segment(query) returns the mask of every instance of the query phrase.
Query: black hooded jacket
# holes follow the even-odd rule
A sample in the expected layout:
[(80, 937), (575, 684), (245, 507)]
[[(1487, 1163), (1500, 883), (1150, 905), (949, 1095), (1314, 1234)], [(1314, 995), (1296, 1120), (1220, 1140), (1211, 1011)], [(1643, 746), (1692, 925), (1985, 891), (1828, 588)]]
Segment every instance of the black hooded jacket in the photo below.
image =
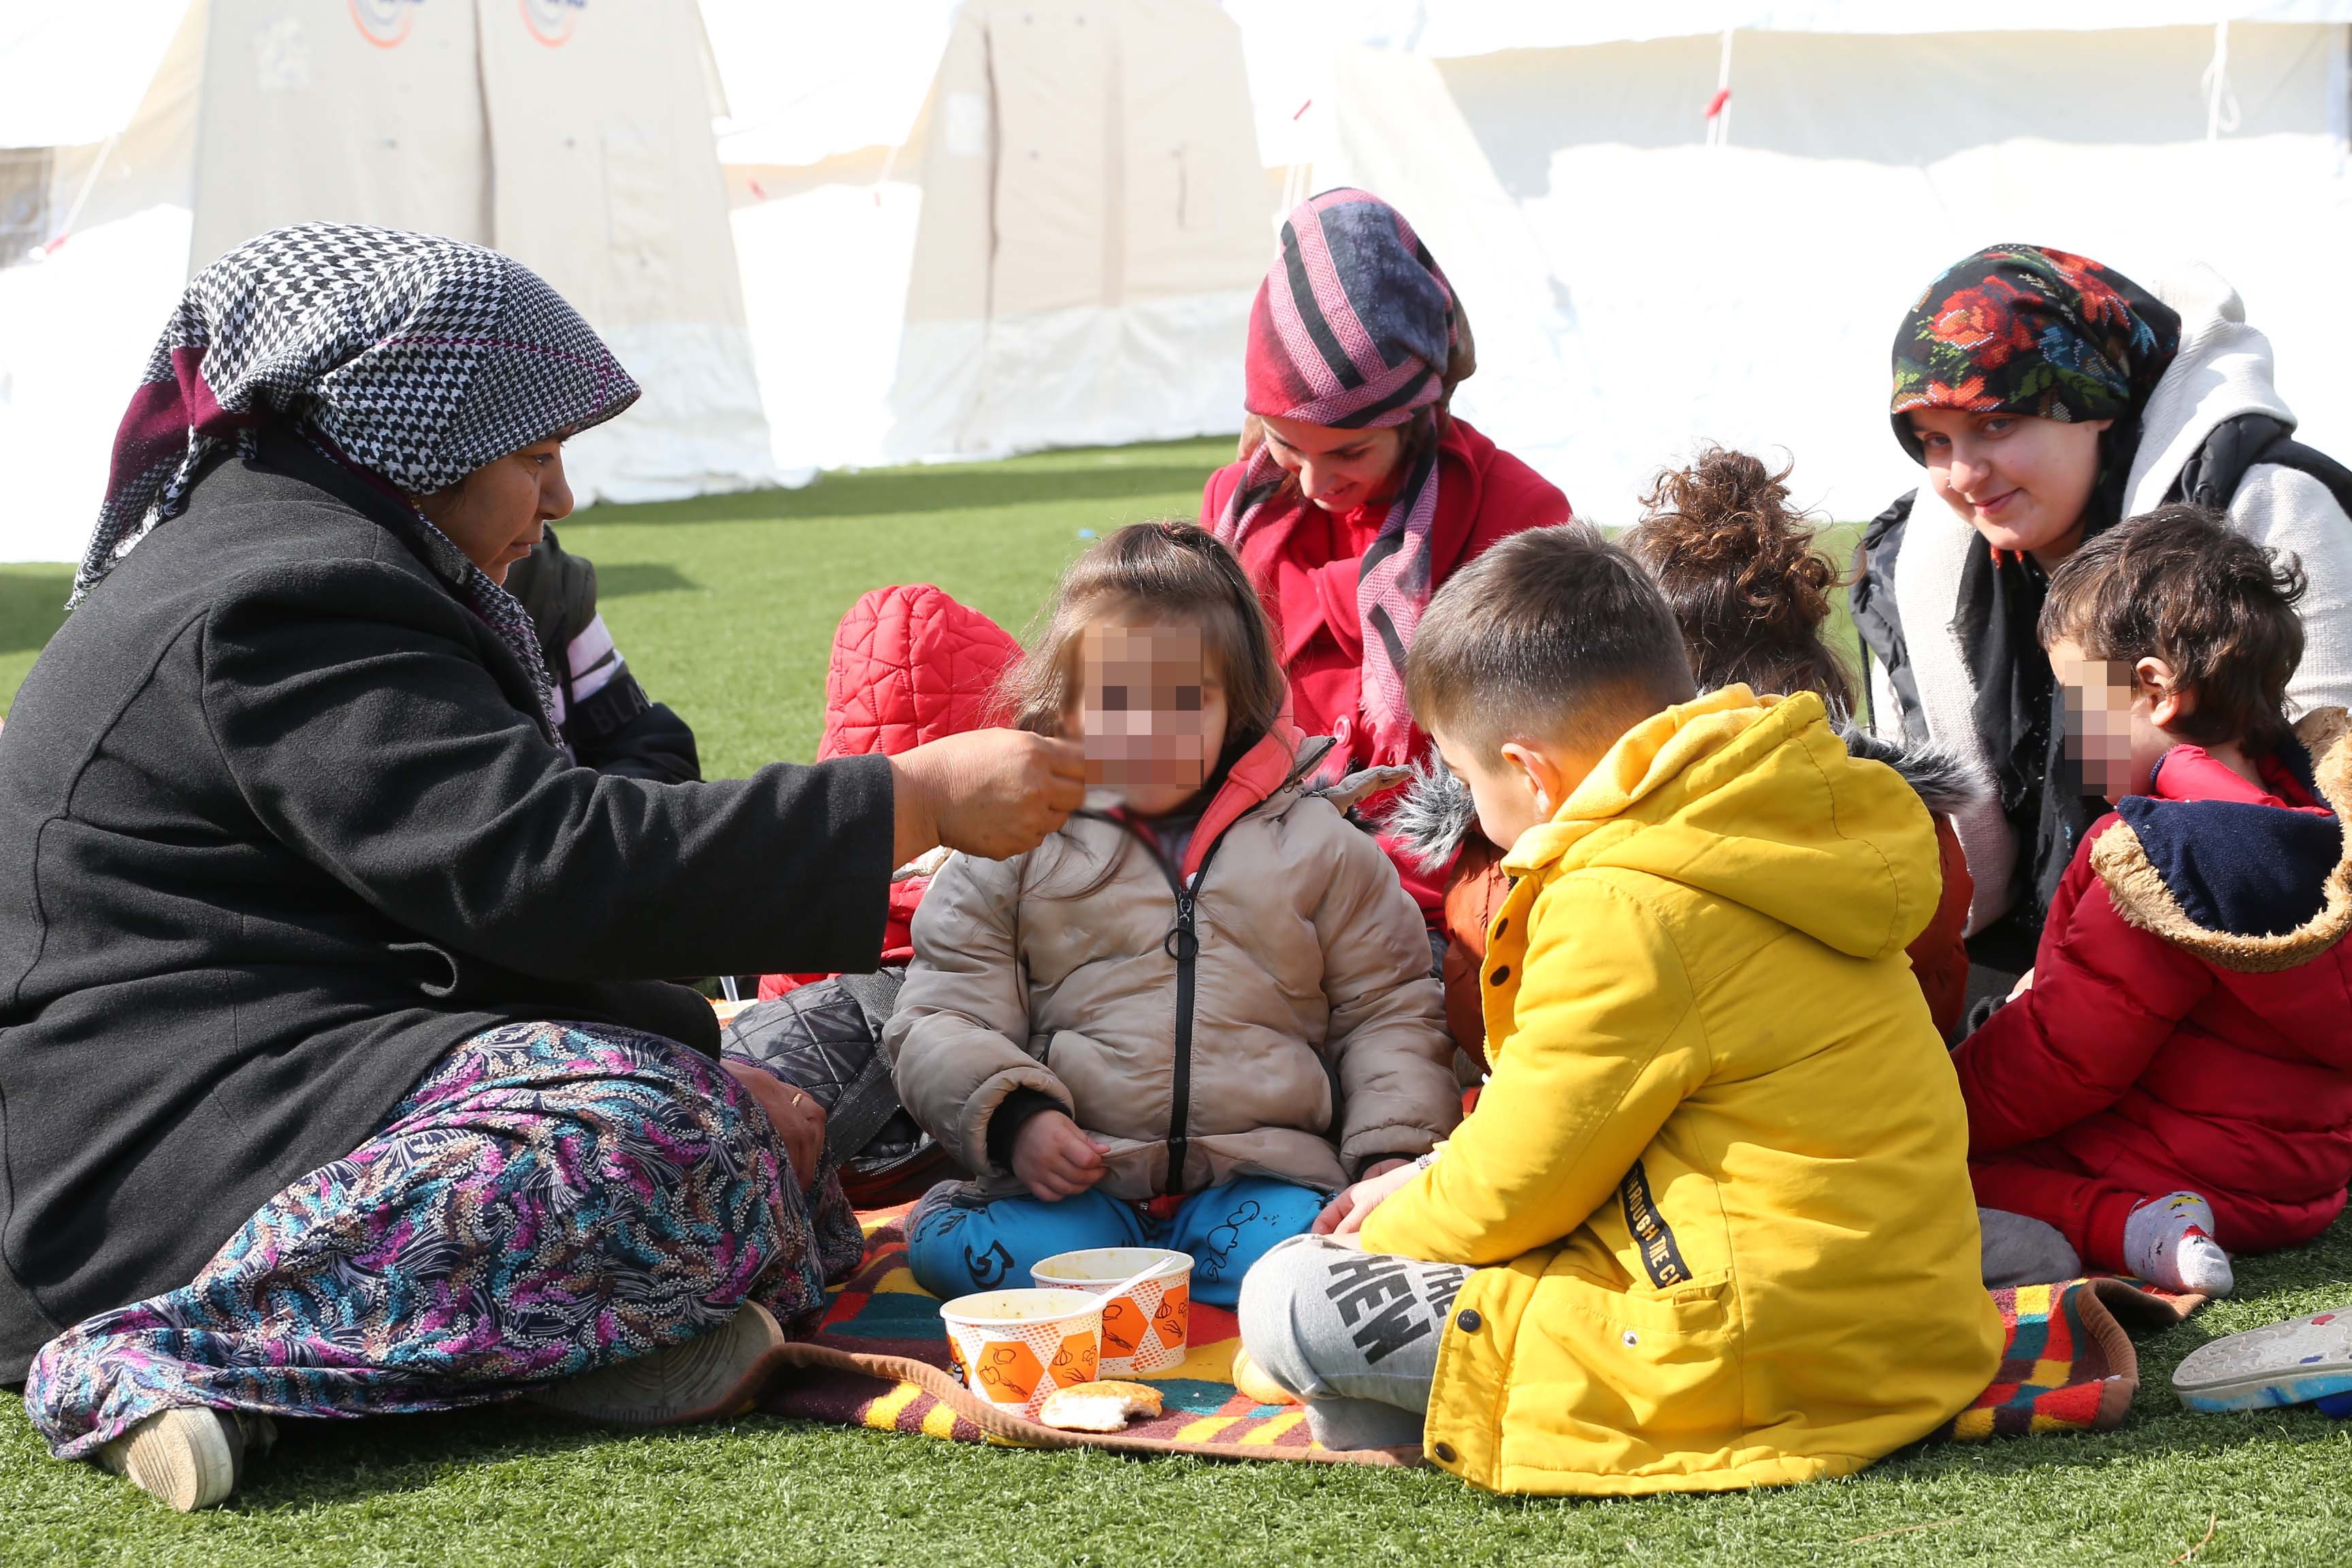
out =
[(693, 973), (870, 969), (879, 953), (893, 843), (890, 773), (881, 757), (765, 768), (745, 781), (670, 784), (603, 774), (571, 763), (542, 737), (529, 670), (410, 551), (382, 513), (392, 504), (300, 440), (265, 433), (257, 458), (218, 461), (176, 516), (126, 555), (47, 647), (0, 733), (0, 1383), (19, 1380), (38, 1344), (88, 1315), (184, 1284), (263, 1202), (293, 1178), (353, 1149), (443, 1053), (482, 1029), (525, 1020), (606, 1020), (717, 1049), (717, 1025), (700, 997), (655, 978)]

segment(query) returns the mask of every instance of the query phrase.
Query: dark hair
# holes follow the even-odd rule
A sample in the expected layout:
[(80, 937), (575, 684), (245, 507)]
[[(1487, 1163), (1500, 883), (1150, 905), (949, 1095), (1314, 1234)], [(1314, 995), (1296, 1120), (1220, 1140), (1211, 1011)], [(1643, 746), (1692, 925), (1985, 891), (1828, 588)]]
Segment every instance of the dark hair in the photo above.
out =
[(2173, 727), (2186, 739), (2204, 745), (2241, 742), (2258, 751), (2270, 751), (2292, 733), (2284, 711), (2285, 689), (2303, 655), (2305, 637), (2295, 607), (2307, 581), (2294, 556), (2271, 551), (2237, 532), (2214, 513), (2192, 505), (2172, 504), (2126, 520), (2088, 541), (2052, 575), (2037, 628), (2043, 647), (2061, 640), (2075, 643), (2090, 658), (2130, 664), (2152, 656), (2172, 666), (2179, 688), (2193, 696), (2193, 710)]
[(1612, 741), (1631, 724), (1695, 694), (1683, 637), (1658, 587), (1630, 554), (1587, 524), (1572, 522), (1520, 532), (1494, 546), (1453, 575), (1433, 597), (1414, 633), (1407, 665), (1408, 693), (1414, 714), (1424, 729), (1443, 729), (1491, 756), (1512, 739), (1539, 738), (1590, 746)]
[(1760, 693), (1817, 692), (1836, 718), (1843, 719), (1856, 708), (1856, 678), (1848, 663), (1821, 635), (1832, 610), (1831, 594), (1845, 581), (1834, 561), (1815, 547), (1813, 521), (1790, 507), (1786, 465), (1777, 473), (1748, 453), (1709, 447), (1689, 467), (1661, 474), (1643, 501), (1648, 514), (1621, 541), (1659, 583), (1685, 637), (1695, 679), (1703, 689), (1743, 682)]
[(1133, 524), (1116, 530), (1073, 561), (1034, 632), (1026, 656), (1009, 670), (1000, 689), (1000, 702), (1013, 726), (1047, 735), (1061, 735), (1066, 715), (1078, 702), (1081, 641), (1087, 626), (1107, 612), (1125, 610), (1198, 626), (1204, 650), (1224, 689), (1227, 710), (1227, 757), (1271, 731), (1280, 713), (1287, 689), (1265, 613), (1238, 559), (1214, 537), (1191, 522), (1171, 520)]

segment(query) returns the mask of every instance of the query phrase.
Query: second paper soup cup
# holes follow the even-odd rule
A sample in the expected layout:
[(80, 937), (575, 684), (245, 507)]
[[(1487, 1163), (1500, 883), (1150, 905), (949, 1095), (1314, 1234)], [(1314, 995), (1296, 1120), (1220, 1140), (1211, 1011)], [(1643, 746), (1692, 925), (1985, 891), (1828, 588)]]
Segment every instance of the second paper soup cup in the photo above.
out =
[(969, 1389), (982, 1397), (1034, 1421), (1045, 1399), (1056, 1391), (1097, 1378), (1104, 1304), (1102, 1298), (1073, 1289), (1027, 1289), (992, 1291), (956, 1298), (939, 1309), (948, 1331), (951, 1355)]
[(1039, 1286), (1102, 1292), (1158, 1262), (1158, 1267), (1129, 1291), (1103, 1302), (1101, 1376), (1117, 1378), (1147, 1375), (1175, 1368), (1186, 1358), (1189, 1336), (1189, 1284), (1194, 1258), (1184, 1252), (1152, 1247), (1109, 1247), (1055, 1254), (1032, 1267), (1032, 1277)]

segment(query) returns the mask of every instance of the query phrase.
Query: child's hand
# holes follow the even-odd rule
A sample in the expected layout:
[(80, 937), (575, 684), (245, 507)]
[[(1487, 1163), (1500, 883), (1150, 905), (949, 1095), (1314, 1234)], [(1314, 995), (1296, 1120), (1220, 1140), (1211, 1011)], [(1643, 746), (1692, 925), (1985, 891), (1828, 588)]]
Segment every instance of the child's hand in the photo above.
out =
[(1015, 1134), (1012, 1154), (1013, 1170), (1037, 1199), (1053, 1202), (1077, 1195), (1092, 1188), (1106, 1173), (1099, 1148), (1061, 1110), (1045, 1110), (1029, 1118)]
[(772, 1124), (796, 1182), (804, 1192), (813, 1184), (823, 1152), (826, 1121), (824, 1109), (813, 1096), (757, 1067), (723, 1058), (720, 1065), (759, 1104)]
[(1420, 1170), (1412, 1163), (1399, 1162), (1367, 1177), (1342, 1190), (1322, 1210), (1311, 1228), (1311, 1234), (1348, 1236), (1360, 1230), (1365, 1219), (1379, 1204), (1411, 1182)]

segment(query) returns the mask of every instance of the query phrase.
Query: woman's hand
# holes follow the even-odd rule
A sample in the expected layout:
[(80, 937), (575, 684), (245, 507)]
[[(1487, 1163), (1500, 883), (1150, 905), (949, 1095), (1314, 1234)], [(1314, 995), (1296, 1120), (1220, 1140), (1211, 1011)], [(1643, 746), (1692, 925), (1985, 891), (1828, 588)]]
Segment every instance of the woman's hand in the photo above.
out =
[(1037, 1199), (1053, 1203), (1090, 1190), (1106, 1174), (1100, 1150), (1070, 1117), (1058, 1110), (1042, 1111), (1028, 1118), (1014, 1136), (1012, 1161), (1013, 1173)]
[(893, 772), (896, 865), (903, 865), (939, 845), (985, 858), (1001, 859), (1026, 852), (1060, 826), (1085, 798), (1083, 752), (1079, 743), (1004, 728), (968, 731), (917, 747), (888, 759)]
[(772, 1124), (796, 1182), (804, 1192), (812, 1186), (823, 1153), (826, 1120), (823, 1108), (814, 1097), (758, 1067), (724, 1058), (720, 1065), (757, 1101)]
[(1382, 1201), (1410, 1183), (1421, 1168), (1412, 1163), (1398, 1161), (1375, 1165), (1364, 1178), (1341, 1191), (1321, 1210), (1309, 1234), (1348, 1236), (1360, 1231), (1365, 1219)]
[(2014, 1001), (2032, 988), (2033, 982), (2033, 970), (2030, 968), (2021, 975), (2009, 994), (2008, 1000)]

